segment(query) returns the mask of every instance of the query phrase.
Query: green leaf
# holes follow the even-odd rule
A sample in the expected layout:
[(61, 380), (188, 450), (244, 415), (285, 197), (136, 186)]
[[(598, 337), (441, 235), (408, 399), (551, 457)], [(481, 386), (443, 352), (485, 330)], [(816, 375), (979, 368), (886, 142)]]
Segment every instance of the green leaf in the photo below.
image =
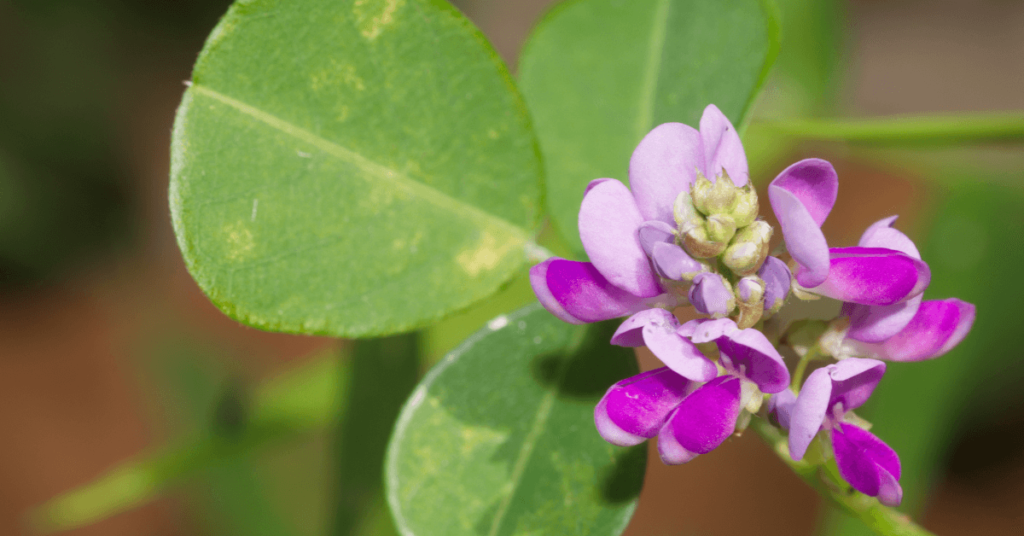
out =
[(715, 103), (735, 125), (740, 126), (778, 51), (778, 31), (773, 8), (757, 0), (646, 0), (629, 2), (612, 0), (578, 0), (561, 3), (539, 24), (525, 45), (520, 62), (521, 86), (534, 119), (545, 158), (549, 210), (556, 225), (577, 251), (583, 251), (577, 232), (577, 214), (587, 182), (608, 176), (626, 182), (631, 152), (648, 131), (662, 122), (678, 122), (696, 126), (706, 105)]
[(540, 210), (541, 162), (526, 110), (505, 68), (480, 32), (443, 0), (255, 0), (236, 2), (211, 35), (200, 56), (178, 112), (173, 133), (170, 203), (177, 240), (192, 276), (217, 306), (240, 322), (267, 330), (340, 336), (372, 336), (411, 330), (492, 294), (525, 263)]
[(497, 317), (439, 363), (417, 387), (401, 414), (390, 444), (386, 462), (385, 485), (389, 504), (402, 534), (432, 535), (620, 535), (632, 515), (642, 483), (646, 458), (645, 445), (625, 449), (606, 444), (593, 427), (594, 405), (612, 383), (638, 371), (631, 351), (608, 344), (615, 325), (576, 326), (563, 323), (535, 304), (509, 315)]

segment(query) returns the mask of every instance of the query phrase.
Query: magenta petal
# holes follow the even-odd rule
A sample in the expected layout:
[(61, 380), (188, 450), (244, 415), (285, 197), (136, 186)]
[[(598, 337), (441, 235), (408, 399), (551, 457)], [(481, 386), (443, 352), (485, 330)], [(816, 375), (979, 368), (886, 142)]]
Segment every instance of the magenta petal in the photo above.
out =
[(723, 356), (723, 364), (734, 372), (754, 382), (764, 393), (777, 393), (789, 386), (790, 376), (782, 357), (761, 331), (751, 328), (731, 332), (715, 341)]
[(683, 324), (677, 331), (677, 333), (692, 340), (692, 342), (699, 344), (714, 341), (739, 329), (733, 320), (726, 318), (721, 319), (698, 319), (689, 321)]
[(667, 465), (677, 465), (687, 463), (699, 455), (686, 449), (676, 440), (673, 434), (667, 431), (668, 424), (666, 423), (658, 437), (658, 449), (661, 460)]
[(714, 379), (717, 375), (718, 371), (714, 363), (704, 356), (692, 342), (678, 335), (675, 329), (678, 325), (673, 317), (672, 322), (650, 322), (645, 325), (642, 332), (644, 341), (653, 354), (674, 371), (682, 376), (695, 381), (704, 382)]
[(777, 306), (787, 298), (791, 287), (791, 272), (784, 262), (775, 257), (770, 256), (766, 258), (764, 263), (758, 272), (758, 276), (765, 282), (764, 301), (764, 309), (767, 310)]
[(772, 182), (769, 187), (769, 193), (774, 211), (781, 221), (780, 209), (776, 207), (774, 198), (780, 190), (790, 193), (806, 211), (815, 225), (820, 228), (830, 212), (836, 200), (838, 191), (838, 177), (833, 167), (829, 162), (819, 159), (805, 159), (791, 165), (780, 173)]
[(638, 235), (641, 246), (647, 256), (652, 256), (654, 246), (659, 243), (673, 243), (675, 235), (675, 229), (673, 226), (661, 221), (655, 220), (643, 222), (638, 231)]
[(642, 297), (652, 297), (662, 293), (639, 241), (638, 230), (643, 221), (632, 195), (622, 183), (611, 179), (600, 179), (593, 182), (582, 202), (578, 222), (582, 243), (592, 263), (609, 282), (634, 295)]
[(741, 140), (734, 127), (725, 115), (715, 105), (711, 104), (705, 108), (700, 121), (700, 135), (703, 143), (704, 157), (706, 176), (713, 181), (725, 170), (736, 186), (744, 186), (749, 180), (748, 166)]
[(666, 123), (656, 127), (647, 134), (633, 152), (629, 168), (629, 183), (638, 207), (645, 220), (658, 220), (674, 225), (673, 204), (678, 194), (689, 189), (695, 178), (695, 171), (704, 169), (703, 149), (698, 131), (689, 126), (679, 123)]
[(557, 261), (571, 262), (555, 257), (554, 257), (532, 267), (529, 272), (531, 286), (541, 304), (556, 317), (566, 322), (574, 324), (583, 324), (587, 322), (574, 317), (567, 312), (553, 295), (548, 287), (547, 280), (547, 272), (550, 264)]
[(811, 373), (806, 379), (790, 412), (789, 448), (791, 457), (795, 460), (801, 460), (804, 456), (809, 445), (821, 427), (828, 409), (828, 404), (832, 390), (832, 381), (826, 368), (821, 368)]
[(721, 376), (702, 386), (684, 399), (661, 432), (670, 434), (680, 446), (690, 452), (700, 454), (708, 453), (718, 446), (733, 433), (740, 410), (740, 379), (729, 376)]
[(689, 301), (699, 313), (710, 315), (727, 315), (730, 311), (730, 300), (734, 299), (731, 291), (724, 280), (718, 273), (706, 272), (697, 275), (694, 279), (688, 293)]
[(827, 278), (822, 284), (807, 290), (811, 292), (843, 301), (869, 305), (891, 305), (921, 294), (930, 282), (930, 270), (924, 262), (894, 250), (879, 248), (850, 247), (830, 249), (831, 264)]
[(871, 433), (851, 424), (841, 423), (838, 429), (832, 430), (831, 435), (835, 457), (841, 476), (855, 489), (869, 496), (875, 496), (891, 505), (898, 504), (901, 499), (902, 493), (897, 482), (900, 477), (901, 469), (898, 455), (887, 445)]
[(938, 357), (946, 353), (962, 341), (972, 327), (975, 316), (975, 305), (952, 298), (947, 300), (924, 301), (911, 321), (901, 332), (881, 343), (866, 343), (849, 339), (844, 342), (844, 351), (853, 355), (896, 361), (918, 361)]
[(669, 415), (683, 399), (689, 382), (669, 369), (664, 367), (625, 379), (610, 387), (595, 409), (595, 424), (601, 436), (610, 443), (621, 446), (635, 445), (655, 436), (666, 421)]
[[(846, 336), (864, 342), (881, 342), (891, 337), (903, 329), (915, 315), (923, 296), (920, 295), (903, 302), (886, 306), (871, 306), (848, 303), (844, 305), (843, 314), (850, 318), (850, 327)], [(891, 227), (898, 216), (891, 216), (874, 223), (864, 232), (858, 244), (860, 247), (873, 248), (884, 248), (899, 251), (916, 259), (921, 259), (920, 254), (914, 243), (906, 235)]]
[(831, 395), (827, 405), (830, 409), (837, 403), (842, 403), (844, 410), (852, 410), (864, 404), (871, 395), (880, 381), (886, 369), (885, 363), (872, 359), (847, 358), (826, 367), (832, 382)]
[(820, 284), (827, 278), (830, 266), (829, 251), (827, 242), (817, 223), (795, 195), (788, 191), (771, 185), (769, 189), (770, 202), (781, 226), (787, 250), (799, 266), (795, 277), (802, 286), (811, 287)]
[[(578, 262), (555, 258), (544, 262), (531, 270), (531, 280), (534, 290), (541, 302), (550, 311), (561, 319), (577, 324), (606, 320), (623, 316), (645, 308), (643, 300), (609, 283), (591, 263)], [(542, 273), (545, 275), (546, 286), (534, 282)]]

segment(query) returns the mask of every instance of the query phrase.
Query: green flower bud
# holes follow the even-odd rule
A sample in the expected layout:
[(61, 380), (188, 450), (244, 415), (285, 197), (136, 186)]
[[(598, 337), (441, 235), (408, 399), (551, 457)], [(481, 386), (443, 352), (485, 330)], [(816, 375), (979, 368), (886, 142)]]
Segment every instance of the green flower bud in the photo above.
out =
[(729, 243), (736, 233), (736, 224), (730, 216), (722, 214), (715, 214), (708, 217), (706, 224), (707, 233), (709, 238), (714, 241), (722, 243), (724, 245)]
[(683, 234), (692, 228), (704, 225), (704, 219), (693, 205), (691, 194), (686, 191), (682, 191), (676, 198), (673, 206), (674, 218), (679, 230), (679, 234)]
[(713, 183), (702, 174), (701, 172), (697, 171), (695, 181), (689, 190), (693, 200), (693, 206), (704, 215), (709, 214), (704, 204), (710, 191), (713, 187)]
[(773, 231), (772, 227), (764, 221), (759, 220), (737, 231), (730, 244), (725, 250), (722, 259), (723, 263), (735, 273), (742, 276), (751, 275), (758, 271), (769, 253), (769, 244)]
[(743, 228), (754, 223), (759, 213), (759, 206), (757, 192), (749, 182), (737, 192), (735, 203), (730, 214), (735, 222), (738, 228)]
[(705, 226), (698, 226), (690, 229), (681, 236), (681, 245), (690, 256), (696, 259), (700, 259), (716, 257), (722, 253), (726, 247), (726, 243), (712, 240), (708, 235), (708, 232)]
[(699, 190), (693, 189), (692, 193), (695, 207), (706, 215), (721, 214), (728, 214), (732, 209), (736, 201), (737, 195), (740, 191), (734, 184), (729, 176), (723, 169), (723, 174), (708, 188), (705, 183), (710, 183), (709, 179), (700, 180), (703, 176), (698, 176), (695, 186), (699, 183), (701, 186)]

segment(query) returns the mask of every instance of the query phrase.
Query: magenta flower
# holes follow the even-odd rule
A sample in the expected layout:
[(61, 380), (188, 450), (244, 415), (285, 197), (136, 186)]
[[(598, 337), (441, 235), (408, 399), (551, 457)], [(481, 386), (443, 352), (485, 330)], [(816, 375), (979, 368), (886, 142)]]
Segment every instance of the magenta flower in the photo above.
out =
[(900, 463), (897, 455), (889, 446), (867, 431), (848, 421), (850, 411), (862, 405), (871, 395), (885, 371), (885, 364), (876, 360), (851, 358), (819, 369), (810, 374), (794, 401), (792, 390), (775, 396), (774, 408), (780, 423), (789, 429), (789, 451), (794, 460), (802, 459), (815, 436), (822, 430), (828, 431), (840, 475), (855, 489), (867, 495), (875, 496), (884, 504), (896, 507), (902, 500), (902, 490), (898, 482), (900, 475)]
[[(775, 393), (785, 389), (789, 381), (789, 375), (782, 358), (761, 332), (753, 329), (739, 329), (731, 319), (690, 321), (680, 327), (671, 314), (654, 318), (654, 311), (644, 311), (628, 319), (613, 336), (611, 343), (624, 346), (647, 346), (669, 366), (620, 381), (611, 387), (595, 409), (595, 423), (600, 434), (609, 442), (623, 446), (634, 445), (658, 435), (659, 454), (666, 464), (684, 463), (719, 446), (735, 429), (742, 409), (756, 412), (761, 400), (761, 393)], [(722, 373), (719, 377), (717, 367), (699, 351), (695, 344), (714, 341), (719, 348)], [(675, 358), (681, 354), (688, 356), (684, 362)]]

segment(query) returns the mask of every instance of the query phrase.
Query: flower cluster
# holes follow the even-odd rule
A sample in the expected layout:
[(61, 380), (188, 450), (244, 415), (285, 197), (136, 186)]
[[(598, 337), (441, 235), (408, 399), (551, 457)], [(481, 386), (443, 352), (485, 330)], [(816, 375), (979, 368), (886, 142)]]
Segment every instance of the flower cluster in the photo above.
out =
[[(910, 238), (892, 227), (896, 217), (885, 218), (867, 229), (856, 247), (830, 248), (820, 227), (830, 213), (838, 194), (838, 177), (832, 165), (822, 159), (805, 159), (786, 168), (768, 187), (769, 200), (780, 226), (789, 262), (769, 254), (773, 227), (759, 217), (758, 195), (750, 183), (744, 149), (734, 127), (713, 104), (706, 107), (698, 129), (674, 122), (653, 128), (634, 151), (629, 166), (629, 188), (615, 179), (597, 179), (587, 186), (579, 215), (579, 233), (590, 263), (551, 258), (530, 270), (531, 285), (542, 304), (562, 321), (580, 324), (628, 316), (610, 341), (618, 346), (646, 346), (666, 365), (613, 384), (594, 411), (597, 430), (608, 442), (627, 447), (657, 436), (662, 461), (678, 465), (713, 450), (735, 432), (743, 430), (753, 415), (772, 416), (789, 434), (790, 456), (799, 461), (817, 437), (850, 486), (887, 504), (900, 503), (900, 462), (895, 452), (866, 429), (867, 425), (851, 412), (866, 401), (885, 372), (885, 361), (916, 361), (941, 356), (961, 341), (974, 323), (974, 306), (956, 299), (922, 301), (931, 273)], [(790, 294), (802, 299), (824, 297), (842, 301), (841, 312), (831, 323), (797, 322), (772, 330), (782, 334), (773, 344), (760, 328), (774, 320)], [(786, 342), (802, 360), (792, 374), (775, 345)], [(680, 324), (671, 311), (687, 304), (706, 317)], [(811, 360), (830, 359), (802, 382), (803, 371)], [(794, 344), (799, 332), (812, 334), (809, 344)]]

